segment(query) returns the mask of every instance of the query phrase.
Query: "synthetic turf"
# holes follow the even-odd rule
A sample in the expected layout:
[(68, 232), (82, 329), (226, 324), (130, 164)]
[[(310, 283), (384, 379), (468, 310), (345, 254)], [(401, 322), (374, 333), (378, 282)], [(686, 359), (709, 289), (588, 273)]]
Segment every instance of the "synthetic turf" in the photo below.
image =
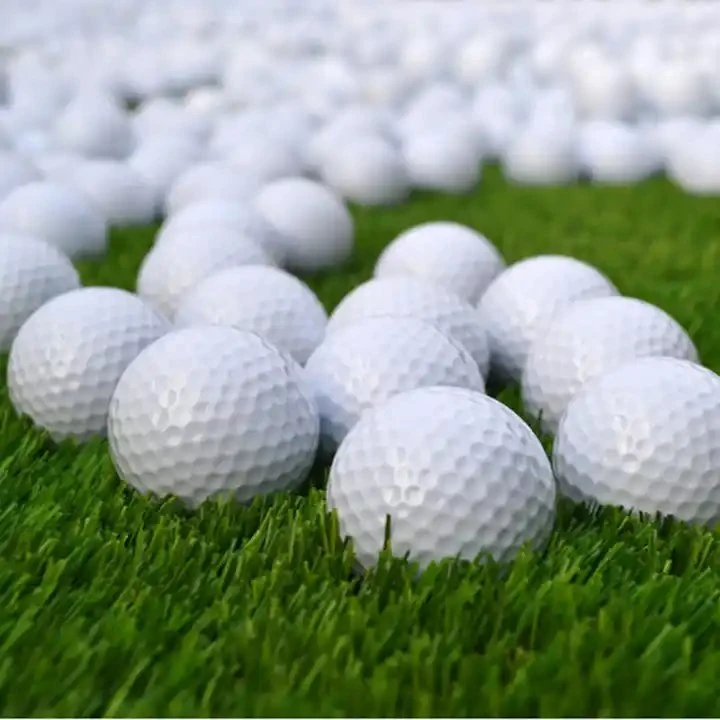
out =
[[(563, 505), (552, 542), (543, 557), (522, 556), (504, 576), (495, 567), (442, 566), (417, 579), (401, 561), (386, 562), (364, 580), (353, 577), (351, 551), (338, 540), (332, 520), (324, 512), (321, 469), (306, 493), (263, 500), (250, 508), (210, 505), (191, 515), (172, 503), (158, 505), (135, 496), (114, 474), (104, 442), (56, 447), (15, 417), (3, 387), (0, 402), (0, 713), (4, 716), (363, 716), (429, 715), (480, 716), (699, 716), (720, 714), (720, 551), (716, 537), (706, 531), (626, 516), (612, 509), (595, 516)], [(422, 221), (455, 220), (476, 227), (498, 245), (508, 262), (539, 253), (567, 253), (597, 265), (623, 292), (660, 305), (688, 328), (707, 366), (720, 371), (720, 282), (720, 205), (717, 200), (686, 197), (662, 179), (627, 188), (512, 188), (490, 169), (476, 194), (462, 198), (419, 194), (405, 207), (355, 210), (358, 250), (347, 269), (308, 280), (330, 309), (352, 286), (370, 276), (378, 251), (399, 232)], [(84, 282), (133, 288), (139, 262), (151, 244), (154, 228), (116, 230), (109, 255), (99, 264), (82, 264)]]

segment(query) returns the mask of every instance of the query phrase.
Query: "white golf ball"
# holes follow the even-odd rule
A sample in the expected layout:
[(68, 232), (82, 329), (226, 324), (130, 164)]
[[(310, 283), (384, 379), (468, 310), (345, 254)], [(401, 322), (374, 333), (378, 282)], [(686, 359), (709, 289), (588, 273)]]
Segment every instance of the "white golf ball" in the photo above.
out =
[(145, 225), (150, 223), (155, 219), (158, 209), (158, 197), (155, 189), (151, 186), (127, 164), (111, 160), (94, 160), (78, 164), (66, 177), (66, 182), (87, 196), (102, 212), (110, 224), (117, 226)]
[(321, 447), (326, 455), (331, 456), (364, 411), (398, 393), (418, 387), (434, 385), (447, 385), (464, 387), (481, 392), (485, 389), (482, 374), (466, 349), (429, 323), (413, 318), (370, 318), (338, 331), (324, 341), (307, 360), (305, 374), (317, 402), (321, 420)]
[(227, 327), (183, 328), (170, 333), (139, 355), (121, 377), (111, 401), (108, 426), (111, 455), (120, 476), (141, 493), (153, 493), (159, 496), (174, 495), (193, 507), (212, 497), (231, 495), (244, 502), (258, 495), (295, 488), (306, 478), (313, 464), (318, 442), (319, 425), (316, 407), (304, 387), (297, 364), (257, 335)]
[(168, 217), (162, 225), (155, 239), (156, 246), (177, 234), (185, 234), (189, 231), (205, 233), (218, 226), (226, 227), (262, 246), (263, 250), (275, 260), (280, 266), (285, 260), (284, 239), (256, 207), (249, 202), (234, 202), (228, 199), (209, 198), (192, 202), (182, 208), (175, 214)]
[(35, 310), (53, 297), (79, 288), (80, 282), (78, 274), (69, 259), (53, 246), (41, 240), (28, 236), (0, 233), (0, 352), (7, 352), (21, 326)]
[(318, 298), (305, 283), (284, 271), (273, 267), (253, 266), (237, 266), (211, 275), (197, 285), (181, 299), (175, 318), (176, 325), (221, 325), (254, 332), (265, 338), (278, 348), (290, 354), (302, 366), (323, 340), (327, 321), (327, 313)]
[(171, 215), (192, 204), (201, 200), (223, 200), (233, 203), (250, 201), (262, 185), (261, 179), (248, 172), (239, 169), (225, 162), (216, 161), (200, 163), (190, 167), (179, 176), (172, 185), (168, 193), (165, 204), (167, 212)]
[(72, 259), (102, 255), (107, 248), (108, 236), (107, 220), (96, 206), (79, 191), (70, 186), (50, 181), (38, 181), (22, 185), (9, 193), (0, 204), (0, 230), (34, 236), (49, 242)]
[(560, 491), (575, 501), (620, 506), (633, 511), (670, 515), (686, 521), (714, 525), (720, 520), (720, 376), (690, 361), (664, 357), (646, 358), (631, 361), (591, 381), (571, 400), (560, 423), (553, 451), (553, 464)]
[(130, 116), (108, 96), (97, 94), (84, 94), (73, 98), (58, 116), (54, 126), (55, 139), (59, 148), (89, 157), (100, 157), (118, 159), (125, 159), (134, 148), (135, 139)]
[(589, 381), (636, 357), (653, 356), (667, 356), (697, 362), (698, 356), (694, 344), (684, 329), (671, 317), (658, 307), (634, 298), (616, 296), (579, 301), (561, 312), (531, 346), (522, 377), (522, 396), (524, 405), (529, 415), (541, 418), (541, 425), (546, 432), (554, 434), (562, 415), (573, 396)]
[(16, 153), (12, 153), (5, 151), (0, 151), (0, 201), (16, 188), (31, 182), (39, 181), (42, 177), (40, 171), (33, 164)]
[(204, 231), (190, 229), (158, 244), (146, 255), (140, 268), (137, 283), (138, 293), (171, 319), (173, 319), (182, 296), (193, 288), (203, 279), (220, 270), (239, 265), (273, 265), (273, 262), (260, 245), (238, 233), (232, 228), (219, 226), (208, 228)]
[(78, 288), (51, 299), (30, 316), (20, 329), (11, 349), (8, 368), (8, 384), (11, 401), (17, 412), (29, 416), (36, 425), (48, 431), (55, 441), (70, 437), (82, 440), (105, 433), (109, 401), (120, 375), (141, 350), (171, 329), (170, 323), (135, 295), (120, 289), (105, 287)]
[(428, 222), (414, 226), (397, 236), (382, 252), (375, 265), (374, 274), (377, 278), (408, 275), (441, 285), (463, 297), (467, 301), (474, 304), (478, 301), (490, 283), (506, 266), (498, 250), (481, 234), (470, 228), (454, 222)]
[(487, 331), (490, 345), (492, 382), (497, 386), (520, 381), (530, 347), (561, 308), (575, 301), (618, 294), (617, 290), (605, 276), (590, 265), (570, 257), (550, 255), (527, 258), (509, 267), (492, 282), (484, 294), (478, 306), (480, 319)]
[(287, 178), (267, 184), (257, 195), (254, 204), (262, 216), (276, 231), (282, 247), (285, 263), (289, 269), (301, 272), (313, 272), (342, 265), (351, 255), (353, 248), (353, 223), (351, 215), (341, 198), (323, 185), (304, 178)]
[(480, 155), (462, 139), (446, 133), (431, 130), (416, 133), (403, 145), (403, 156), (410, 180), (415, 188), (458, 194), (470, 193), (480, 181), (482, 162)]
[(574, 182), (577, 178), (579, 165), (574, 138), (563, 132), (558, 132), (554, 127), (525, 127), (514, 136), (505, 149), (502, 160), (503, 172), (512, 183), (527, 185), (562, 185)]
[(324, 181), (335, 191), (349, 201), (368, 206), (392, 205), (405, 201), (410, 194), (410, 182), (401, 152), (384, 139), (368, 135), (360, 138), (346, 138), (329, 152), (322, 165), (321, 174)]
[(402, 557), (406, 554), (422, 568), (432, 562), (454, 557), (470, 560), (485, 552), (500, 562), (510, 561), (525, 543), (539, 550), (551, 535), (555, 514), (555, 486), (550, 464), (538, 439), (517, 415), (500, 403), (480, 393), (453, 387), (428, 387), (402, 393), (364, 414), (340, 447), (332, 464), (327, 492), (327, 507), (337, 513), (341, 533), (353, 539), (356, 559), (365, 569), (374, 565), (384, 544), (388, 517), (392, 555)]
[(338, 330), (363, 320), (378, 317), (414, 318), (431, 323), (444, 333), (464, 346), (470, 353), (484, 377), (487, 377), (490, 360), (488, 337), (476, 309), (456, 294), (438, 285), (409, 276), (373, 279), (359, 285), (338, 304), (330, 317), (326, 331), (329, 336)]

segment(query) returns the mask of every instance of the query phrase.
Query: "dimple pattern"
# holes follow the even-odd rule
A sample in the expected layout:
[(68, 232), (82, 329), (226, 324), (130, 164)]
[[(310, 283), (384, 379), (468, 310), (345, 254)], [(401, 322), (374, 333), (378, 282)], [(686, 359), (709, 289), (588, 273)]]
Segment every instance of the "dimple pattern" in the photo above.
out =
[(296, 361), (303, 365), (324, 338), (328, 313), (310, 288), (297, 278), (277, 268), (256, 266), (238, 266), (212, 275), (200, 283), (182, 299), (175, 318), (176, 325), (211, 324), (229, 326), (257, 333), (279, 348), (291, 354)]
[(428, 322), (463, 345), (470, 353), (485, 378), (490, 366), (490, 349), (486, 331), (476, 309), (453, 292), (434, 284), (411, 277), (375, 278), (358, 286), (341, 301), (330, 316), (326, 332), (330, 335), (339, 329), (369, 318), (385, 317), (414, 318)]
[(341, 533), (353, 539), (357, 561), (364, 567), (374, 566), (384, 541), (386, 517), (390, 516), (392, 554), (401, 557), (407, 554), (423, 568), (431, 562), (457, 556), (472, 560), (482, 552), (492, 555), (498, 562), (510, 561), (525, 542), (539, 549), (548, 539), (554, 523), (556, 489), (550, 465), (541, 445), (526, 424), (508, 408), (481, 393), (453, 387), (429, 387), (402, 393), (365, 414), (340, 447), (332, 464), (327, 492), (328, 507), (336, 511)]
[(21, 328), (11, 349), (8, 368), (8, 384), (11, 401), (18, 413), (25, 414), (57, 440), (72, 437), (82, 441), (105, 433), (109, 401), (121, 374), (138, 353), (169, 330), (170, 323), (135, 295), (120, 289), (100, 287), (78, 289), (55, 297), (34, 312)]
[(635, 359), (589, 382), (570, 402), (560, 422), (553, 452), (553, 463), (560, 490), (574, 501), (622, 506), (629, 510), (670, 515), (686, 521), (714, 525), (720, 520), (720, 377), (711, 371), (689, 361), (665, 357)]
[(141, 493), (172, 494), (194, 507), (211, 497), (230, 495), (243, 502), (262, 494), (294, 488), (303, 481), (312, 467), (318, 443), (319, 423), (316, 407), (304, 386), (298, 365), (256, 334), (223, 327), (197, 327), (174, 330), (138, 356), (123, 375), (112, 398), (109, 416), (109, 438), (112, 457), (120, 476)]
[(7, 352), (21, 326), (35, 310), (53, 297), (78, 288), (80, 284), (79, 276), (69, 259), (53, 246), (37, 238), (0, 233), (0, 351)]
[(568, 257), (548, 255), (530, 258), (512, 265), (493, 281), (484, 294), (478, 306), (481, 321), (488, 332), (491, 360), (490, 380), (496, 386), (520, 381), (531, 343), (545, 330), (547, 325), (562, 308), (578, 300), (617, 295), (617, 291), (607, 278), (594, 268), (578, 260)]
[(175, 235), (155, 245), (145, 258), (141, 266), (137, 283), (138, 293), (171, 319), (173, 319), (182, 296), (211, 274), (229, 267), (244, 265), (275, 265), (273, 261), (259, 245), (237, 233), (232, 228), (216, 227), (199, 228)]
[(683, 328), (670, 316), (659, 308), (638, 299), (617, 296), (582, 301), (571, 305), (549, 324), (547, 331), (532, 344), (522, 379), (522, 398), (527, 412), (534, 417), (540, 417), (543, 429), (550, 434), (555, 432), (561, 416), (570, 401), (586, 382), (636, 357), (665, 356), (697, 362), (698, 356), (694, 344)]
[(348, 327), (326, 339), (310, 357), (305, 368), (307, 378), (318, 405), (321, 421), (321, 446), (324, 453), (331, 456), (364, 411), (400, 392), (424, 386), (437, 385), (461, 386), (484, 393), (484, 381), (477, 366), (465, 348), (428, 323), (412, 318), (374, 318)]

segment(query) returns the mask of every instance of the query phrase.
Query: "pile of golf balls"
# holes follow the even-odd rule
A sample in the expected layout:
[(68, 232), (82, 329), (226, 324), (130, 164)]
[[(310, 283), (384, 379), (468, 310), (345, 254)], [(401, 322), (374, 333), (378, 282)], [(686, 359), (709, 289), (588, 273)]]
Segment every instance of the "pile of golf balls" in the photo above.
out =
[[(278, 3), (243, 6), (210, 2), (197, 12), (128, 0), (99, 14), (79, 0), (26, 4), (15, 0), (0, 44), (13, 50), (0, 59), (0, 345), (8, 354), (7, 387), (14, 409), (57, 442), (105, 437), (119, 477), (142, 494), (178, 497), (191, 507), (221, 496), (247, 503), (262, 495), (299, 489), (316, 464), (329, 468), (326, 498), (362, 569), (375, 565), (383, 547), (424, 567), (443, 558), (512, 560), (523, 547), (541, 551), (552, 534), (558, 497), (711, 524), (720, 522), (720, 377), (703, 367), (689, 332), (661, 308), (620, 293), (611, 276), (580, 259), (547, 253), (508, 263), (489, 232), (442, 217), (409, 226), (380, 249), (371, 276), (359, 276), (353, 259), (361, 238), (349, 205), (386, 206), (403, 202), (416, 189), (464, 195), (482, 183), (484, 163), (496, 162), (511, 183), (557, 185), (579, 181), (627, 185), (661, 172), (689, 193), (720, 195), (720, 9), (707, 4), (548, 5), (521, 0), (508, 3)], [(113, 228), (161, 223), (133, 288), (82, 287), (79, 261), (121, 262), (109, 242)], [(311, 290), (312, 278), (355, 277), (352, 289), (331, 309)], [(59, 4), (82, 32), (82, 43), (54, 27)], [(497, 398), (512, 386), (521, 392), (517, 413)], [(537, 434), (554, 442), (549, 459)]]

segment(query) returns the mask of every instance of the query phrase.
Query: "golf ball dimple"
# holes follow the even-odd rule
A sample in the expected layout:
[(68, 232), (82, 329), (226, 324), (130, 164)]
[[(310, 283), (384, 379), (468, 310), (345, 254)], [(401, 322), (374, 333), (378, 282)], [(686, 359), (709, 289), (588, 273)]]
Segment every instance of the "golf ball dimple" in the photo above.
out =
[(630, 361), (588, 383), (570, 402), (560, 422), (553, 450), (553, 464), (560, 491), (573, 500), (593, 504), (622, 506), (631, 511), (674, 516), (685, 521), (713, 525), (720, 521), (720, 376), (690, 361), (664, 357), (646, 357)]
[(74, 290), (51, 299), (30, 316), (20, 329), (11, 349), (8, 367), (8, 385), (11, 401), (17, 412), (29, 416), (36, 425), (46, 430), (58, 441), (71, 436), (81, 441), (105, 433), (109, 401), (120, 375), (141, 350), (171, 329), (170, 323), (135, 295), (120, 289), (104, 287), (93, 287)]
[(120, 476), (142, 494), (175, 495), (192, 507), (208, 499), (228, 495), (245, 502), (259, 495), (295, 488), (306, 478), (313, 464), (318, 443), (319, 425), (317, 410), (302, 381), (298, 365), (256, 334), (225, 327), (195, 327), (175, 330), (142, 352), (123, 374), (111, 399), (108, 428), (111, 456)]
[(357, 562), (364, 568), (373, 567), (384, 544), (387, 517), (390, 521), (390, 539), (392, 554), (401, 558), (406, 554), (422, 568), (434, 561), (455, 557), (472, 560), (484, 552), (500, 562), (510, 561), (525, 543), (540, 549), (551, 534), (555, 515), (555, 485), (550, 464), (539, 441), (525, 423), (507, 407), (480, 393), (457, 387), (426, 387), (399, 394), (364, 414), (341, 445), (332, 464), (327, 491), (327, 507), (337, 513), (341, 534), (352, 538)]

